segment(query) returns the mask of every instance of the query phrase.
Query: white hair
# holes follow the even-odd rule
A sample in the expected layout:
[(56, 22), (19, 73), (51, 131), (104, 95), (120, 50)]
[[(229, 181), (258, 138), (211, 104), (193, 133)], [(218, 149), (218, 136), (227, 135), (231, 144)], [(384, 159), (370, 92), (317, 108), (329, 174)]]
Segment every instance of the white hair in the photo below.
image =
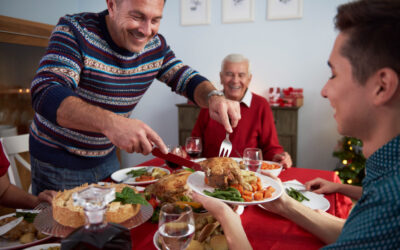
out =
[(251, 74), (250, 69), (250, 63), (249, 59), (244, 56), (241, 54), (228, 54), (223, 60), (221, 66), (221, 71), (222, 73), (225, 63), (229, 62), (234, 63), (247, 62), (248, 66), (248, 73)]

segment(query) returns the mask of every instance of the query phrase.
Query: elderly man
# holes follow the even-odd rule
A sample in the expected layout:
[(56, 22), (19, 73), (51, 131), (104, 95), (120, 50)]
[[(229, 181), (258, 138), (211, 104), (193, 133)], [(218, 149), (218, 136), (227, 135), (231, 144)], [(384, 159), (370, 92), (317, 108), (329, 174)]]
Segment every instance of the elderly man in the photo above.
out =
[[(290, 168), (292, 164), (291, 156), (283, 150), (279, 143), (271, 109), (265, 98), (250, 92), (248, 87), (252, 78), (249, 60), (242, 55), (238, 54), (230, 54), (224, 58), (221, 68), (220, 79), (223, 86), (223, 93), (227, 99), (240, 102), (241, 119), (237, 126), (229, 136), (233, 146), (231, 156), (238, 157), (242, 154), (245, 148), (261, 148), (263, 155), (263, 159), (279, 162), (283, 164), (285, 168)], [(218, 156), (220, 144), (226, 135), (225, 128), (210, 118), (208, 109), (202, 109), (199, 114), (197, 121), (192, 132), (192, 136), (201, 137), (203, 142), (203, 148), (202, 156), (207, 157), (211, 157)]]
[[(341, 31), (337, 37), (328, 62), (333, 74), (322, 89), (322, 96), (329, 100), (333, 109), (339, 132), (344, 135), (360, 138), (363, 142), (363, 153), (368, 159), (366, 163), (366, 175), (363, 181), (362, 195), (346, 221), (323, 212), (311, 210), (290, 197), (284, 192), (280, 198), (264, 204), (264, 207), (293, 221), (318, 237), (329, 245), (323, 249), (400, 249), (400, 243), (400, 88), (400, 48), (398, 44), (400, 37), (400, 1), (386, 0), (360, 0), (339, 6), (336, 18), (336, 27)], [(195, 199), (200, 200), (210, 212), (216, 215), (223, 227), (225, 232), (229, 232), (230, 249), (243, 249), (250, 248), (247, 240), (240, 225), (240, 220), (233, 220), (234, 212), (226, 205), (214, 199), (195, 195)], [(237, 243), (235, 239), (242, 240)], [(229, 231), (224, 228), (229, 227)]]
[(116, 156), (115, 147), (131, 152), (147, 154), (151, 152), (154, 144), (166, 153), (168, 148), (158, 134), (142, 121), (128, 118), (132, 111), (155, 79), (165, 83), (178, 94), (185, 96), (202, 107), (209, 107), (212, 118), (223, 124), (224, 129), (231, 132), (240, 119), (239, 104), (220, 96), (211, 83), (197, 72), (177, 59), (164, 38), (158, 31), (165, 2), (164, 0), (106, 0), (108, 9), (100, 13), (83, 13), (65, 16), (60, 19), (50, 39), (49, 45), (31, 85), (32, 100), (35, 116), (30, 131), (30, 146), (32, 170), (32, 187), (34, 195), (45, 189), (59, 190), (73, 187), (87, 182), (92, 183), (109, 177), (111, 173), (119, 169), (119, 163)]

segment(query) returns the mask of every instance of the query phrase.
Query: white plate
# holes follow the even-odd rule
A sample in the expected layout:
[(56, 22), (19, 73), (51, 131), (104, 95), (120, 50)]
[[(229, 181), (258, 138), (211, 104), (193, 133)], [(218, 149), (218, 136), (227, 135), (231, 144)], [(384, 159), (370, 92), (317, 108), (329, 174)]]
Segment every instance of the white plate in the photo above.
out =
[[(0, 237), (0, 249), (23, 249), (30, 246), (35, 245), (41, 242), (43, 242), (52, 237), (50, 236), (48, 236), (44, 238), (39, 240), (36, 240), (32, 242), (24, 244), (22, 244), (18, 241), (12, 241), (4, 239), (5, 238)], [(15, 213), (9, 213), (11, 214), (4, 215), (0, 217), (0, 221), (1, 220), (8, 217), (15, 216)]]
[[(301, 203), (306, 206), (312, 209), (320, 209), (318, 210), (326, 211), (330, 208), (330, 204), (328, 200), (321, 194), (317, 194), (313, 192), (307, 191), (298, 191), (300, 192), (309, 199), (309, 201), (305, 200), (304, 199)], [(260, 205), (261, 208), (265, 209), (264, 207)]]
[[(254, 205), (263, 203), (271, 201), (276, 199), (282, 195), (283, 190), (281, 186), (278, 182), (267, 176), (262, 175), (258, 173), (255, 173), (256, 176), (260, 177), (263, 189), (271, 185), (275, 190), (271, 197), (269, 198), (258, 201), (245, 202), (241, 202), (225, 200), (219, 199), (227, 203), (237, 205)], [(209, 196), (203, 193), (203, 190), (207, 190), (213, 193), (214, 188), (209, 186), (205, 184), (204, 179), (205, 173), (203, 172), (197, 171), (188, 177), (187, 182), (188, 186), (194, 191), (202, 195), (209, 197)], [(214, 198), (217, 199), (219, 198)]]
[(61, 244), (59, 243), (50, 243), (46, 244), (42, 244), (30, 247), (25, 249), (26, 250), (42, 250), (40, 249), (46, 250), (51, 247), (61, 247)]
[(137, 167), (133, 167), (121, 169), (115, 172), (111, 175), (111, 179), (114, 181), (119, 183), (119, 182), (123, 181), (123, 183), (132, 185), (136, 185), (141, 184), (141, 185), (155, 183), (158, 179), (147, 181), (136, 182), (136, 177), (128, 177), (127, 173), (133, 170), (137, 170), (142, 168), (146, 168), (147, 172), (151, 172), (155, 167), (164, 171), (168, 174), (171, 172), (167, 169), (158, 167), (150, 166), (139, 166)]

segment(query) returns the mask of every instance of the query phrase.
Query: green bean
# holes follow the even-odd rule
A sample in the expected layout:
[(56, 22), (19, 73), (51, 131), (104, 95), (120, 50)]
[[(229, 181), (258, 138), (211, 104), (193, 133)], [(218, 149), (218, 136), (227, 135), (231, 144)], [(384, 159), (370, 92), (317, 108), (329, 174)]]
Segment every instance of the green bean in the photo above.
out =
[(288, 189), (286, 188), (285, 190), (288, 195), (294, 199), (300, 202), (303, 202), (301, 201), (305, 200), (309, 201), (309, 199), (300, 192), (290, 187), (290, 189)]

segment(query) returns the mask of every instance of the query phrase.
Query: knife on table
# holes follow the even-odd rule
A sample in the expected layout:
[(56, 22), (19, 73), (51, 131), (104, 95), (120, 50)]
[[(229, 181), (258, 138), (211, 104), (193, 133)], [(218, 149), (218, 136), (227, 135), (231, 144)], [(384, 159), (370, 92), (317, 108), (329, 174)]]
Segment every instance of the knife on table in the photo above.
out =
[(0, 236), (4, 235), (5, 234), (18, 225), (23, 219), (23, 217), (18, 217), (18, 218), (2, 226), (0, 226)]
[(155, 156), (171, 162), (175, 163), (179, 165), (188, 167), (193, 169), (196, 171), (202, 171), (202, 167), (197, 163), (186, 159), (177, 155), (171, 153), (165, 154), (161, 152), (159, 148), (155, 147), (152, 151), (152, 154)]

